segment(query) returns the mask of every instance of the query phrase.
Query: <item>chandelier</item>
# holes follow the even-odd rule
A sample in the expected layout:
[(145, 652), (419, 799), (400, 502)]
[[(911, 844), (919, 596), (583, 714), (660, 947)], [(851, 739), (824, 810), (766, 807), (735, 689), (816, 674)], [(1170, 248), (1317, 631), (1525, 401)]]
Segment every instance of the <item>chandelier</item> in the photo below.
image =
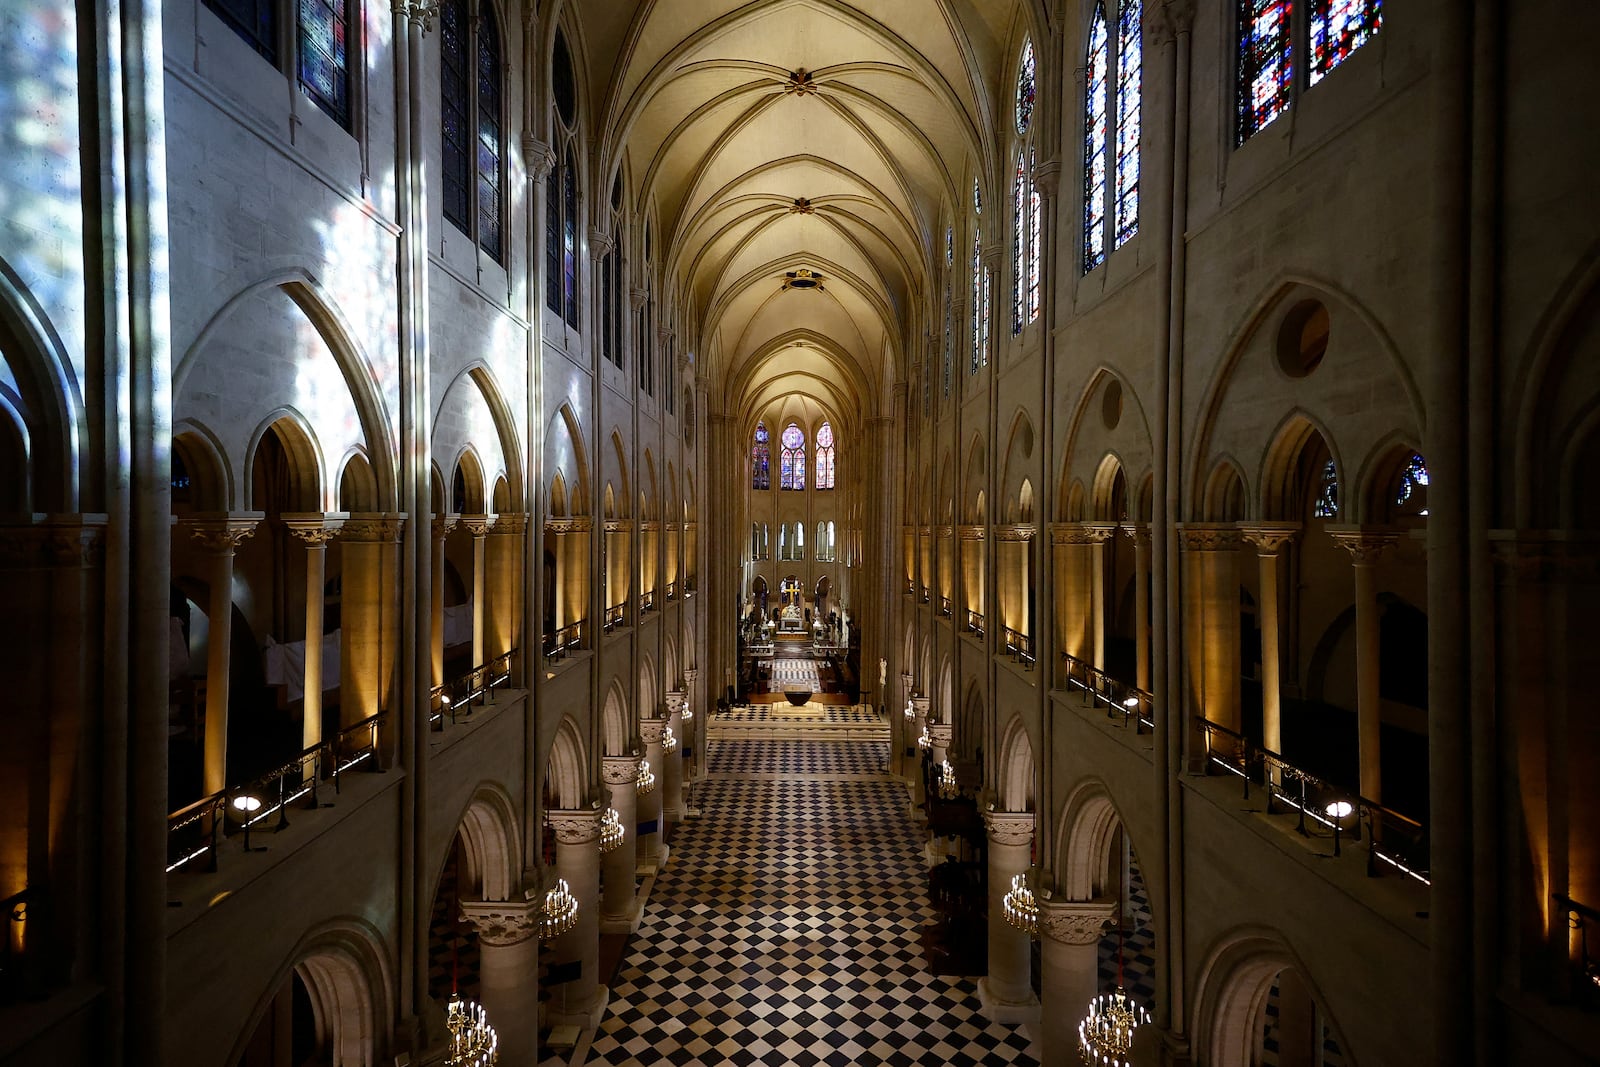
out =
[(907, 721), (913, 721), (915, 718), (915, 710), (912, 703), (908, 700), (904, 709), (904, 716)]
[(647, 759), (640, 759), (636, 781), (636, 791), (638, 795), (646, 795), (653, 791), (657, 784), (657, 779)]
[(930, 749), (932, 744), (930, 735), (926, 727), (918, 738), (917, 743), (919, 747), (925, 750)]
[(546, 893), (544, 903), (538, 918), (538, 932), (541, 940), (552, 940), (571, 930), (575, 926), (578, 912), (578, 903), (565, 879), (557, 878), (554, 886)]
[(670, 752), (675, 750), (678, 745), (678, 740), (669, 725), (664, 728), (663, 739), (661, 743), (663, 752)]
[(1014, 875), (1010, 890), (1003, 896), (1003, 910), (1005, 919), (1010, 925), (1031, 935), (1037, 933), (1038, 925), (1038, 908), (1033, 894), (1027, 883), (1027, 876), (1025, 872)]
[(622, 844), (625, 837), (625, 830), (621, 822), (619, 812), (613, 808), (608, 808), (602, 818), (600, 827), (599, 846), (601, 853), (608, 853), (614, 850)]
[(692, 721), (694, 717), (694, 712), (687, 699), (680, 704), (679, 717), (681, 722), (687, 722)]
[(1098, 995), (1090, 1001), (1088, 1014), (1079, 1026), (1080, 1050), (1083, 1063), (1092, 1067), (1129, 1067), (1128, 1053), (1131, 1047), (1135, 1028), (1150, 1021), (1149, 1012), (1142, 1006), (1130, 1000), (1120, 985), (1114, 992)]
[(473, 1001), (463, 999), (459, 993), (454, 993), (447, 1008), (447, 1027), (450, 1037), (450, 1052), (446, 1062), (449, 1067), (491, 1067), (498, 1063), (497, 1035), (493, 1027), (487, 1023), (486, 1014), (482, 1006)]
[(947, 800), (953, 799), (959, 795), (959, 788), (953, 767), (949, 760), (945, 759), (940, 763), (937, 785), (937, 791), (940, 798)]

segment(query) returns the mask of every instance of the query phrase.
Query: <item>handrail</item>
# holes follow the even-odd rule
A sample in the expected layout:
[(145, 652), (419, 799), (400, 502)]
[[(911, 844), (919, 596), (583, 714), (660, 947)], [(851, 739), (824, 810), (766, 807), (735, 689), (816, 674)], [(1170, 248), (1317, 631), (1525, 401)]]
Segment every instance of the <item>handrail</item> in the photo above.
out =
[[(168, 864), (165, 872), (170, 874), (204, 857), (208, 873), (218, 870), (222, 837), (235, 832), (243, 836), (243, 851), (261, 851), (251, 846), (251, 834), (261, 822), (276, 815), (275, 832), (289, 827), (288, 806), (308, 796), (307, 809), (319, 807), (319, 781), (330, 779), (336, 794), (340, 791), (340, 774), (370, 760), (372, 770), (382, 771), (378, 735), (388, 713), (381, 711), (304, 750), (270, 772), (195, 801), (168, 816)], [(230, 829), (230, 820), (238, 826)]]
[(1270, 816), (1275, 801), (1297, 812), (1299, 834), (1310, 836), (1305, 819), (1309, 818), (1334, 832), (1334, 855), (1340, 855), (1341, 836), (1348, 832), (1353, 840), (1361, 840), (1363, 822), (1366, 828), (1368, 877), (1378, 877), (1380, 861), (1425, 885), (1431, 885), (1428, 830), (1422, 823), (1295, 766), (1280, 754), (1257, 744), (1241, 733), (1197, 716), (1195, 721), (1205, 735), (1207, 773), (1214, 766), (1241, 779), (1247, 800), (1252, 782), (1267, 789), (1266, 810)]
[(652, 589), (643, 592), (641, 596), (641, 607), (640, 611), (641, 615), (655, 610), (655, 591)]
[[(28, 941), (19, 936), (13, 938), (12, 925), (27, 923), (29, 908), (42, 906), (43, 895), (31, 886), (25, 888), (0, 901), (0, 1003), (33, 994), (39, 975), (30, 973)], [(21, 947), (14, 948), (14, 941)]]
[(1120, 681), (1090, 663), (1063, 651), (1061, 657), (1064, 663), (1063, 680), (1068, 688), (1075, 687), (1089, 696), (1091, 703), (1105, 703), (1108, 718), (1114, 719), (1120, 716), (1124, 727), (1132, 725), (1136, 734), (1142, 734), (1147, 729), (1153, 730), (1156, 722), (1153, 694)]
[(603, 632), (609, 633), (618, 628), (626, 625), (626, 611), (627, 605), (625, 601), (618, 604), (610, 606), (606, 609), (603, 624)]
[(543, 654), (548, 661), (557, 662), (583, 647), (584, 633), (586, 626), (586, 620), (577, 620), (554, 632), (543, 634)]
[(666, 601), (671, 602), (676, 600), (678, 595), (678, 583), (675, 581), (667, 583), (665, 590), (665, 597)]
[[(1590, 923), (1600, 924), (1600, 909), (1581, 903), (1563, 894), (1557, 893), (1551, 895), (1566, 917), (1568, 930), (1578, 930), (1578, 958), (1570, 961), (1579, 979), (1578, 987), (1584, 991), (1579, 997), (1591, 1001), (1600, 997), (1600, 959), (1591, 956), (1587, 935)], [(1567, 950), (1570, 959), (1570, 946)]]
[(905, 580), (904, 595), (909, 596), (914, 596), (915, 592), (915, 585), (913, 579), (908, 578)]
[(928, 587), (922, 586), (920, 589), (918, 598), (921, 604), (926, 604), (930, 602), (931, 592)]
[(1003, 627), (1003, 634), (1006, 653), (1014, 659), (1020, 660), (1026, 668), (1031, 669), (1035, 662), (1032, 637), (1022, 633), (1010, 627)]
[(953, 613), (953, 603), (951, 598), (947, 596), (940, 596), (938, 603), (938, 614), (942, 617), (950, 617)]
[(984, 614), (970, 609), (967, 616), (966, 629), (975, 633), (978, 638), (983, 638), (985, 634), (985, 618)]
[(514, 658), (520, 650), (511, 649), (455, 678), (433, 687), (430, 697), (430, 727), (443, 730), (446, 717), (453, 726), (461, 717), (472, 714), (474, 699), (481, 704), (492, 704), (494, 689), (509, 684), (512, 672)]

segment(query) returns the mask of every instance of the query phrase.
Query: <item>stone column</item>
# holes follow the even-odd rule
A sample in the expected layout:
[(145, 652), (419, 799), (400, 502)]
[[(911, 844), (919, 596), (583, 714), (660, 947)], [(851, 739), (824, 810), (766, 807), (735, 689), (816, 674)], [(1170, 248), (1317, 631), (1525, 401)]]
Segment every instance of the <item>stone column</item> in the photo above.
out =
[(920, 811), (924, 805), (926, 797), (922, 766), (922, 751), (918, 742), (929, 721), (930, 698), (923, 696), (911, 698), (914, 714), (908, 746), (913, 749), (913, 765), (911, 771), (911, 784), (913, 805)]
[[(1231, 524), (1183, 524), (1180, 529), (1184, 554), (1184, 612), (1186, 667), (1185, 710), (1236, 732), (1240, 727), (1240, 667), (1239, 588), (1237, 573), (1237, 550), (1241, 542), (1239, 529)], [(1204, 749), (1198, 745), (1190, 750), (1198, 755)]]
[(930, 738), (930, 749), (933, 763), (936, 769), (947, 757), (953, 740), (953, 724), (934, 722), (927, 725)]
[(1113, 901), (1073, 902), (1039, 901), (1039, 932), (1041, 940), (1041, 1013), (1040, 1051), (1042, 1064), (1076, 1062), (1077, 1027), (1085, 1015), (1090, 1001), (1099, 993), (1098, 964), (1099, 946), (1106, 926), (1117, 921), (1117, 904)]
[(1135, 579), (1136, 687), (1149, 693), (1151, 687), (1150, 560), (1151, 535), (1148, 525), (1136, 524), (1127, 527), (1134, 544), (1135, 556)]
[[(706, 703), (696, 687), (699, 672), (697, 668), (687, 668), (683, 671), (685, 708), (694, 716), (683, 726), (684, 734), (683, 743), (688, 754), (685, 765), (686, 783), (691, 785), (698, 778), (703, 756), (698, 740), (699, 725), (709, 713)], [(692, 809), (692, 797), (686, 800), (686, 813)], [(687, 593), (680, 593), (680, 599), (687, 602)], [(690, 611), (690, 607), (686, 605), (684, 611)]]
[(526, 516), (519, 514), (502, 514), (495, 517), (492, 533), (485, 540), (485, 586), (488, 598), (486, 609), (486, 631), (484, 653), (490, 660), (517, 646), (517, 631), (520, 615), (522, 536), (527, 527)]
[(1106, 628), (1107, 622), (1106, 557), (1109, 550), (1108, 544), (1118, 528), (1115, 524), (1095, 523), (1085, 525), (1086, 536), (1090, 539), (1092, 628), (1093, 665), (1102, 670), (1106, 670)]
[(1381, 761), (1380, 618), (1377, 600), (1375, 566), (1383, 551), (1397, 539), (1396, 532), (1373, 529), (1328, 527), (1328, 532), (1350, 553), (1353, 563), (1355, 594), (1355, 621), (1360, 793), (1362, 797), (1381, 804)]
[(1257, 546), (1259, 569), (1258, 621), (1261, 633), (1263, 713), (1263, 745), (1270, 750), (1282, 755), (1281, 716), (1282, 688), (1281, 684), (1280, 617), (1280, 599), (1278, 586), (1279, 558), (1298, 532), (1298, 524), (1274, 523), (1241, 528), (1244, 539)]
[(435, 515), (431, 526), (432, 536), (431, 597), (431, 635), (432, 685), (437, 686), (443, 684), (444, 644), (444, 582), (446, 538), (456, 527), (461, 517), (457, 514)]
[(978, 982), (978, 995), (986, 1017), (995, 1022), (1009, 1024), (1038, 1020), (1039, 1004), (1031, 988), (1030, 957), (1030, 935), (1011, 926), (1004, 917), (1003, 899), (1016, 875), (1024, 873), (1030, 865), (1035, 815), (1030, 812), (1006, 812), (987, 811), (983, 815), (988, 834), (988, 974)]
[(914, 737), (908, 734), (908, 722), (903, 713), (903, 706), (911, 701), (914, 689), (912, 672), (908, 669), (899, 674), (902, 685), (902, 697), (900, 701), (891, 700), (888, 693), (883, 694), (883, 703), (890, 721), (891, 752), (890, 767), (891, 773), (902, 778), (909, 776), (912, 772), (904, 753), (906, 747), (914, 742)]
[(577, 1025), (590, 1029), (599, 1028), (609, 992), (599, 982), (599, 919), (600, 857), (598, 840), (603, 808), (593, 808), (549, 811), (546, 818), (557, 834), (555, 873), (566, 881), (579, 906), (574, 927), (551, 942), (553, 974), (558, 967), (576, 965), (576, 973), (550, 989), (551, 1022)]
[(1080, 660), (1090, 659), (1094, 653), (1092, 628), (1093, 592), (1090, 573), (1089, 546), (1094, 543), (1089, 531), (1082, 523), (1056, 523), (1051, 526), (1051, 550), (1054, 567), (1054, 627), (1056, 646), (1053, 650), (1040, 648), (1040, 655), (1064, 652)]
[(479, 971), (480, 1001), (499, 1040), (500, 1062), (508, 1067), (529, 1067), (538, 1062), (539, 992), (538, 979), (539, 970), (537, 926), (542, 899), (536, 896), (531, 900), (498, 902), (490, 901), (460, 901), (461, 917), (477, 931), (480, 960)]
[(472, 664), (474, 668), (484, 663), (486, 606), (486, 536), (495, 524), (496, 515), (471, 515), (462, 517), (462, 523), (473, 535), (473, 568), (472, 591), (473, 617), (472, 646)]
[(606, 934), (627, 934), (636, 931), (642, 914), (642, 902), (636, 894), (636, 869), (638, 857), (638, 836), (637, 831), (639, 804), (636, 786), (638, 757), (633, 755), (603, 757), (602, 768), (611, 808), (617, 811), (624, 830), (624, 842), (602, 857), (602, 898), (599, 930)]
[(667, 863), (668, 849), (664, 842), (666, 829), (663, 819), (663, 792), (665, 788), (664, 754), (661, 746), (667, 721), (659, 719), (640, 719), (640, 731), (645, 747), (645, 760), (658, 779), (656, 788), (638, 799), (638, 821), (641, 828), (638, 843), (639, 873), (652, 875)]
[(397, 636), (395, 548), (404, 525), (404, 516), (389, 514), (364, 514), (347, 517), (341, 530), (342, 574), (340, 721), (345, 726), (361, 721), (388, 706)]
[(676, 825), (683, 821), (683, 761), (681, 748), (683, 741), (682, 735), (681, 710), (684, 695), (678, 691), (669, 691), (666, 697), (667, 723), (679, 745), (671, 751), (663, 751), (664, 771), (662, 786), (664, 790), (662, 801), (664, 816), (669, 824)]
[(306, 609), (304, 671), (304, 713), (302, 733), (302, 748), (309, 749), (322, 741), (322, 727), (324, 592), (327, 543), (336, 536), (343, 524), (344, 515), (312, 514), (284, 514), (282, 518), (287, 528), (307, 546)]
[(207, 795), (218, 792), (227, 787), (227, 745), (229, 702), (232, 595), (235, 550), (240, 543), (255, 532), (263, 513), (232, 513), (186, 520), (182, 524), (194, 539), (210, 555), (211, 567), (209, 576), (207, 684), (203, 747), (203, 790)]

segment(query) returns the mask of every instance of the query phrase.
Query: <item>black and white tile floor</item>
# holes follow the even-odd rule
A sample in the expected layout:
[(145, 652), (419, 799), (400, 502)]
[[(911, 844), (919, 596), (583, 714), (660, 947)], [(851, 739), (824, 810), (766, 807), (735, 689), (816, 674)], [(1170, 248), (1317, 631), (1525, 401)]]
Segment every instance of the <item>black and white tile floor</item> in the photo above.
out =
[[(789, 721), (809, 721), (815, 719), (815, 711), (798, 711), (786, 702), (770, 704), (739, 705), (716, 715), (712, 721), (717, 724), (732, 723), (763, 723)], [(828, 705), (822, 707), (822, 721), (826, 723), (852, 725), (877, 723), (881, 721), (869, 705)]]
[(888, 746), (886, 742), (867, 741), (763, 740), (729, 740), (715, 740), (708, 745), (705, 766), (706, 772), (711, 775), (780, 774), (786, 777), (811, 774), (878, 774), (887, 770)]
[(787, 773), (780, 781), (751, 780), (731, 771), (701, 784), (702, 817), (676, 831), (670, 865), (653, 886), (647, 913), (612, 986), (610, 1010), (588, 1053), (588, 1064), (756, 1065), (947, 1065), (1036, 1064), (1021, 1030), (989, 1023), (982, 1017), (973, 980), (930, 975), (917, 936), (931, 919), (921, 840), (906, 811), (904, 787), (877, 770), (842, 780), (807, 780), (799, 770), (808, 742), (768, 742)]

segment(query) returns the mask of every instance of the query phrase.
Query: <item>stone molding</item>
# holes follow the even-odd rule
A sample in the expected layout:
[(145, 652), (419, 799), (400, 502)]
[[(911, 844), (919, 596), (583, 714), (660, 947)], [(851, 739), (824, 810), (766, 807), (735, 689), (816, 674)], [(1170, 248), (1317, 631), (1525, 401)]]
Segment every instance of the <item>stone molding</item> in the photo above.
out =
[(631, 785), (637, 781), (639, 757), (631, 755), (624, 756), (606, 756), (602, 758), (602, 780), (608, 785)]
[(931, 745), (949, 749), (953, 740), (953, 724), (930, 722), (927, 727)]
[(461, 525), (476, 537), (486, 536), (488, 532), (496, 526), (499, 516), (495, 514), (476, 514), (461, 516)]
[(108, 516), (101, 514), (49, 515), (32, 515), (32, 521), (0, 524), (0, 569), (15, 569), (89, 567), (98, 564), (103, 557), (104, 537)]
[(1288, 522), (1244, 525), (1240, 527), (1240, 533), (1244, 540), (1257, 546), (1258, 555), (1265, 557), (1275, 556), (1292, 543), (1301, 531), (1301, 524)]
[(554, 170), (557, 164), (557, 158), (551, 145), (533, 136), (524, 136), (522, 144), (524, 162), (530, 178), (536, 182), (545, 181)]
[(1492, 530), (1489, 534), (1496, 568), (1515, 581), (1535, 583), (1593, 582), (1600, 579), (1600, 543), (1592, 534), (1557, 530)]
[(1054, 159), (1036, 164), (1034, 172), (1034, 183), (1043, 198), (1053, 200), (1057, 195), (1062, 167), (1059, 160)]
[(547, 535), (555, 535), (579, 533), (588, 533), (592, 530), (593, 522), (588, 516), (576, 516), (568, 518), (545, 519), (544, 530)]
[(528, 517), (521, 513), (503, 513), (495, 516), (493, 532), (497, 535), (513, 536), (522, 534), (526, 531), (528, 524)]
[(582, 809), (559, 809), (546, 811), (546, 823), (555, 831), (557, 843), (567, 845), (578, 845), (598, 840), (604, 810), (597, 808)]
[(1106, 927), (1116, 923), (1118, 916), (1118, 905), (1115, 901), (1063, 902), (1044, 901), (1039, 903), (1039, 929), (1042, 936), (1059, 943), (1079, 946), (1097, 944), (1104, 935)]
[(642, 309), (649, 298), (649, 290), (645, 288), (631, 288), (629, 291), (629, 302), (631, 310), (636, 311)]
[(1030, 523), (1014, 524), (998, 525), (994, 527), (994, 533), (996, 540), (1003, 542), (1031, 542), (1036, 536), (1036, 527)]
[(455, 530), (460, 523), (461, 515), (454, 513), (445, 513), (433, 515), (431, 525), (432, 535), (435, 540), (442, 540)]
[(345, 542), (368, 543), (389, 543), (398, 542), (404, 530), (407, 517), (406, 513), (353, 513), (344, 523), (340, 536)]
[(1204, 552), (1236, 550), (1243, 542), (1240, 528), (1234, 524), (1214, 523), (1185, 523), (1177, 525), (1181, 546), (1185, 551)]
[(1151, 533), (1149, 524), (1141, 523), (1124, 523), (1121, 528), (1121, 532), (1127, 535), (1134, 543), (1136, 547), (1147, 548), (1151, 545)]
[(1050, 543), (1054, 546), (1090, 545), (1103, 539), (1102, 534), (1085, 523), (1056, 522), (1049, 525)]
[(1334, 541), (1349, 552), (1354, 565), (1358, 566), (1375, 564), (1386, 549), (1397, 541), (1399, 536), (1397, 531), (1383, 528), (1354, 526), (1342, 527), (1331, 525), (1325, 528)]
[(295, 537), (312, 547), (324, 547), (339, 534), (347, 517), (345, 513), (285, 513), (281, 516), (285, 525)]
[(963, 541), (975, 540), (979, 541), (987, 539), (987, 528), (980, 524), (963, 524), (958, 527), (959, 537)]
[(632, 533), (632, 524), (627, 518), (611, 518), (603, 520), (603, 531), (607, 533)]
[(472, 925), (483, 943), (495, 946), (508, 946), (518, 944), (536, 937), (542, 902), (530, 901), (460, 901), (460, 918)]
[(1028, 845), (1034, 837), (1035, 815), (1031, 812), (1003, 812), (990, 810), (983, 813), (983, 819), (991, 842), (1000, 845)]
[(615, 242), (611, 234), (595, 228), (591, 228), (588, 235), (591, 258), (602, 259), (615, 248)]
[(180, 520), (179, 526), (187, 531), (195, 542), (208, 551), (215, 552), (231, 552), (255, 532), (265, 513), (249, 512), (189, 517)]
[(664, 719), (640, 719), (640, 736), (646, 745), (660, 745), (664, 739), (664, 732), (668, 722)]

